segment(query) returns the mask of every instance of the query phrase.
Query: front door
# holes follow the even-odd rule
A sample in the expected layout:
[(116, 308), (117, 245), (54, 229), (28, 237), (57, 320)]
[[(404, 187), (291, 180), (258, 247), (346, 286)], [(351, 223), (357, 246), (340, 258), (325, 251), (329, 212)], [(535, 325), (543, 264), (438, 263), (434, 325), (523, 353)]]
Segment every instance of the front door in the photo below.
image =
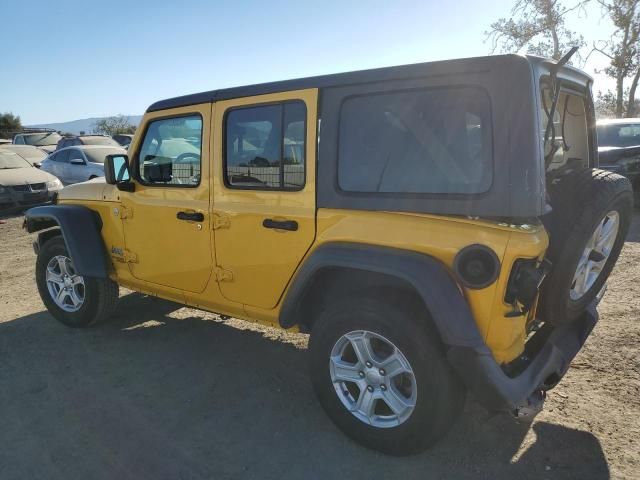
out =
[(215, 125), (214, 195), (213, 210), (217, 271), (221, 292), (229, 300), (260, 308), (272, 308), (277, 304), (291, 277), (313, 242), (315, 235), (315, 154), (317, 89), (304, 90), (216, 102)]
[(138, 137), (132, 149), (132, 172), (136, 187), (134, 192), (120, 192), (126, 250), (125, 254), (132, 275), (142, 281), (191, 292), (202, 292), (207, 285), (212, 269), (210, 220), (209, 215), (209, 147), (211, 112), (211, 104), (195, 106), (148, 114), (140, 128), (145, 129), (142, 138)]

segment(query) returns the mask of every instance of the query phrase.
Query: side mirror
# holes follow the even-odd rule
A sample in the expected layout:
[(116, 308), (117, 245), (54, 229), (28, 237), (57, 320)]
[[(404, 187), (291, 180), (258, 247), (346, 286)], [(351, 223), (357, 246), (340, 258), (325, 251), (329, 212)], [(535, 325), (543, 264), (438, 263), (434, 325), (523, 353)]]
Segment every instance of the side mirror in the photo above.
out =
[(81, 159), (77, 158), (75, 158), (70, 160), (70, 164), (75, 165), (85, 165), (85, 161)]
[(121, 154), (106, 155), (104, 167), (106, 183), (114, 185), (120, 190), (127, 191), (135, 191), (135, 183), (132, 182), (129, 167), (129, 160), (127, 155)]

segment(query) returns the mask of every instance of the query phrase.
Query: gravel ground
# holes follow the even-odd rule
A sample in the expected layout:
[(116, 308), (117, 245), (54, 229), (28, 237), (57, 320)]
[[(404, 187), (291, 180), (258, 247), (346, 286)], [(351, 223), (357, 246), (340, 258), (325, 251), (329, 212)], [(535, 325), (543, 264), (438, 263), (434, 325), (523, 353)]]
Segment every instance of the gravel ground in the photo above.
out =
[(457, 478), (536, 478), (640, 478), (640, 215), (636, 215), (633, 227), (600, 309), (602, 319), (561, 384), (550, 393), (545, 409), (531, 426), (518, 425), (505, 415), (489, 415), (470, 399), (461, 418), (444, 441), (424, 454), (406, 458), (391, 458), (365, 449), (349, 441), (332, 425), (315, 400), (306, 373), (306, 337), (231, 320), (125, 291), (116, 318), (101, 327), (79, 330), (65, 328), (46, 313), (35, 288), (32, 237), (21, 230), (22, 216), (10, 216), (0, 227), (0, 479), (91, 479), (310, 478)]

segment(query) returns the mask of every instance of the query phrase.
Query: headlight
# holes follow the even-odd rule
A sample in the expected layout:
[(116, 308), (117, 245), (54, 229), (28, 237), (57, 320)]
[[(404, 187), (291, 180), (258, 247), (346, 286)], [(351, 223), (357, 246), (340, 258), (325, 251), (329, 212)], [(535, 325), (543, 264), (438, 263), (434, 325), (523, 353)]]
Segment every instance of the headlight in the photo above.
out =
[(55, 179), (47, 182), (47, 188), (50, 189), (57, 189), (62, 187), (62, 184), (59, 179)]

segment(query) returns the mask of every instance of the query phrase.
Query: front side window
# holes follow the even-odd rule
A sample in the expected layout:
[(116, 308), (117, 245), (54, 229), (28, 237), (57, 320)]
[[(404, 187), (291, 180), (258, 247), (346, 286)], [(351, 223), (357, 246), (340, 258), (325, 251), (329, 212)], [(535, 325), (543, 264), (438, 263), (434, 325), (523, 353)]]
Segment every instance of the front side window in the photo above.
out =
[(225, 176), (227, 187), (236, 188), (274, 190), (301, 190), (305, 183), (305, 153), (306, 107), (303, 102), (296, 101), (287, 103), (234, 109), (227, 114), (225, 122)]
[(338, 160), (338, 184), (342, 191), (420, 194), (475, 194), (489, 191), (493, 177), (491, 119), (489, 98), (483, 89), (475, 87), (446, 87), (349, 97), (343, 102), (340, 114)]
[(185, 116), (155, 120), (148, 124), (143, 142), (138, 157), (138, 175), (142, 183), (150, 185), (163, 185), (196, 187), (200, 182), (202, 134), (202, 118), (198, 115)]
[(55, 155), (54, 161), (62, 163), (68, 163), (69, 161), (70, 150), (64, 150), (59, 152)]

